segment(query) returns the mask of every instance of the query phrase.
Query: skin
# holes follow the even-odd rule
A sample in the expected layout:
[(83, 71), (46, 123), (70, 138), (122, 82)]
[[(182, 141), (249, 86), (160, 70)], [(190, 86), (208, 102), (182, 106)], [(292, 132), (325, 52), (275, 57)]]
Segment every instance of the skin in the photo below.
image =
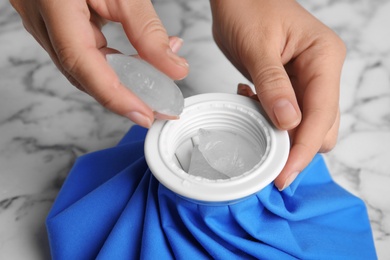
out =
[(87, 93), (108, 109), (118, 114), (126, 117), (138, 124), (146, 127), (150, 127), (154, 119), (153, 111), (140, 100), (130, 91), (121, 84), (114, 71), (110, 68), (105, 59), (105, 53), (117, 53), (118, 51), (107, 47), (107, 41), (100, 30), (107, 20), (121, 23), (130, 42), (138, 52), (139, 56), (150, 63), (173, 79), (182, 79), (188, 74), (188, 65), (185, 59), (178, 56), (173, 52), (179, 49), (182, 41), (177, 37), (169, 38), (165, 29), (157, 15), (150, 1), (138, 0), (124, 1), (88, 0), (9, 0), (20, 16), (26, 29), (48, 53), (58, 68), (74, 86)]
[[(336, 143), (339, 123), (339, 108), (338, 104), (340, 75), (346, 52), (344, 44), (336, 34), (309, 13), (293, 0), (209, 0), (213, 16), (213, 33), (215, 41), (226, 56), (254, 85), (256, 93), (248, 86), (240, 84), (237, 93), (258, 99), (273, 123), (280, 129), (289, 130), (291, 145), (289, 158), (283, 170), (275, 181), (275, 185), (281, 190), (287, 187), (309, 163), (317, 152), (326, 152), (333, 148)], [(173, 79), (183, 79), (188, 73), (188, 65), (185, 59), (176, 54), (182, 43), (181, 39), (168, 36), (150, 1), (140, 0), (120, 0), (116, 1), (100, 0), (9, 0), (20, 16), (26, 29), (48, 53), (58, 68), (73, 85), (95, 98), (98, 102), (111, 111), (128, 118), (141, 126), (150, 127), (155, 117), (160, 118), (164, 116), (156, 114), (119, 82), (118, 78), (105, 60), (105, 54), (119, 52), (106, 46), (107, 42), (100, 29), (108, 20), (121, 23), (129, 40), (140, 56)]]
[(237, 93), (258, 99), (269, 117), (277, 128), (289, 131), (291, 142), (290, 153), (285, 167), (275, 180), (275, 184), (279, 190), (285, 189), (310, 162), (317, 152), (326, 152), (332, 149), (336, 144), (339, 125), (339, 94), (341, 70), (346, 54), (345, 45), (335, 33), (319, 21), (303, 8), (295, 0), (245, 0), (241, 1), (229, 0), (210, 0), (213, 17), (213, 33), (215, 41), (226, 56), (254, 85), (256, 94), (247, 86), (240, 83)]

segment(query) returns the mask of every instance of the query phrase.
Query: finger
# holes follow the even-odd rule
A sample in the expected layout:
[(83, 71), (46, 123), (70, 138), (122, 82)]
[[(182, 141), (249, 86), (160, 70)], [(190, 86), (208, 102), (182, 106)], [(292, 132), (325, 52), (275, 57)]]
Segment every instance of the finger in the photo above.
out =
[[(73, 0), (68, 1), (49, 1), (43, 13), (43, 17), (47, 26), (48, 33), (60, 63), (63, 68), (84, 87), (84, 89), (100, 103), (108, 109), (114, 112), (127, 117), (136, 123), (145, 127), (150, 127), (153, 120), (153, 112), (129, 90), (120, 84), (119, 80), (115, 73), (109, 66), (103, 54), (97, 47), (99, 43), (95, 36), (95, 32), (90, 23), (90, 15), (88, 7), (83, 1)], [(61, 12), (57, 12), (60, 8)]]
[(295, 95), (295, 93), (288, 76), (280, 60), (280, 56), (276, 55), (271, 55), (272, 52), (267, 53), (259, 56), (250, 57), (247, 67), (250, 75), (255, 86), (257, 94), (262, 105), (267, 114), (276, 127), (283, 130), (288, 130), (294, 128), (300, 123), (301, 117), (301, 113)]
[(302, 74), (299, 84), (306, 86), (302, 101), (303, 119), (296, 131), (293, 139), (289, 157), (284, 168), (275, 181), (275, 185), (281, 190), (289, 186), (299, 173), (308, 165), (315, 155), (323, 146), (327, 138), (337, 138), (337, 132), (339, 116), (339, 110), (338, 105), (341, 68), (345, 57), (345, 49), (341, 48), (336, 44), (334, 49), (323, 53), (323, 46), (318, 46), (305, 52), (302, 56), (297, 58), (296, 62), (296, 66)]
[(282, 190), (289, 186), (298, 175), (311, 161), (315, 155), (320, 149), (327, 132), (329, 122), (324, 127), (324, 122), (329, 121), (328, 117), (322, 115), (322, 112), (318, 111), (319, 112), (312, 112), (310, 116), (305, 117), (294, 135), (292, 145), (288, 159), (282, 171), (275, 180), (275, 186)]
[[(107, 47), (107, 41), (105, 37), (101, 31), (101, 27), (103, 26), (104, 21), (100, 18), (95, 13), (91, 13), (90, 25), (93, 32), (94, 37), (96, 45), (96, 47), (104, 56), (109, 53), (116, 53), (120, 52), (114, 49), (108, 48)], [(80, 82), (64, 68), (60, 67), (61, 65), (58, 57), (55, 57), (55, 62), (58, 68), (59, 66), (60, 70), (70, 82), (73, 85), (80, 90), (84, 92), (89, 93), (88, 92)], [(53, 53), (54, 51), (53, 47), (51, 46), (51, 47), (53, 49)]]
[(89, 3), (97, 12), (105, 18), (116, 21), (121, 23), (128, 38), (138, 53), (141, 58), (147, 61), (173, 79), (183, 79), (188, 73), (188, 64), (186, 60), (173, 52), (170, 46), (167, 33), (156, 13), (151, 2), (142, 0), (124, 1), (116, 1), (117, 4), (107, 1), (109, 4), (103, 4), (98, 0), (90, 0)]

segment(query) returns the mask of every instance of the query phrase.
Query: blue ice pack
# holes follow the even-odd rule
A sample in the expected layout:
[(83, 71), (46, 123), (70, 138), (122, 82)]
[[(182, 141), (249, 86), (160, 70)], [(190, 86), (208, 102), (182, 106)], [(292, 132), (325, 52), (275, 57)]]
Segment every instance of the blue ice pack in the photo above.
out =
[(362, 200), (349, 193), (333, 181), (321, 155), (317, 155), (310, 164), (287, 189), (280, 192), (272, 183), (257, 193), (233, 203), (204, 204), (181, 197), (160, 184), (149, 170), (144, 158), (144, 141), (146, 129), (134, 126), (116, 147), (80, 156), (68, 176), (47, 218), (47, 229), (53, 259), (308, 259), (377, 259), (366, 207)]

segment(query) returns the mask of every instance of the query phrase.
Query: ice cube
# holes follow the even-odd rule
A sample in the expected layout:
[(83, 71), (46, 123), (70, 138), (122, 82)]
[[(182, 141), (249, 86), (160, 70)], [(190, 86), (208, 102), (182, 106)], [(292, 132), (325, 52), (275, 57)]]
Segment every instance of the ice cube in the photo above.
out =
[(252, 169), (261, 159), (263, 155), (260, 148), (255, 145), (255, 144), (239, 134), (225, 131), (213, 130), (199, 129), (198, 133), (199, 137), (199, 149), (203, 156), (210, 166), (219, 172), (231, 177), (236, 177)]
[(195, 176), (199, 176), (208, 179), (212, 180), (223, 179), (229, 179), (229, 176), (226, 175), (222, 173), (211, 167), (207, 161), (205, 159), (201, 152), (199, 151), (198, 146), (194, 146), (192, 150), (192, 152), (190, 164), (188, 174)]
[(176, 117), (180, 115), (183, 110), (184, 104), (184, 99), (182, 93), (174, 81), (148, 63), (138, 58), (133, 57), (121, 54), (107, 54), (106, 57), (109, 64), (117, 74), (122, 84), (128, 88), (139, 98), (154, 111), (169, 117)]

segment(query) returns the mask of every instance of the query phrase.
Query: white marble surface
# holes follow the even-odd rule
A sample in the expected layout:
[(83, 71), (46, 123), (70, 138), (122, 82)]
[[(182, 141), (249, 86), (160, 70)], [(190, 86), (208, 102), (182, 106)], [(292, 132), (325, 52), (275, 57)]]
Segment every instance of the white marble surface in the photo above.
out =
[[(113, 146), (131, 125), (128, 121), (102, 109), (96, 102), (70, 85), (56, 69), (48, 56), (24, 29), (19, 18), (6, 0), (0, 3), (0, 225), (0, 259), (50, 259), (44, 223), (45, 218), (60, 187), (75, 159), (80, 154)], [(302, 4), (317, 17), (337, 32), (346, 43), (348, 52), (342, 76), (341, 97), (342, 121), (338, 146), (326, 156), (331, 173), (339, 184), (366, 202), (370, 218), (379, 259), (390, 259), (390, 61), (390, 0), (320, 0), (300, 0)], [(211, 19), (208, 1), (188, 0), (161, 1), (156, 1), (155, 6), (170, 34), (182, 37), (186, 41), (181, 53), (188, 59), (191, 69), (190, 75), (179, 84), (186, 96), (213, 90), (234, 92), (238, 82), (246, 81), (227, 61), (213, 42), (210, 31)], [(118, 24), (110, 24), (104, 28), (111, 46), (118, 48), (125, 53), (133, 53)]]

